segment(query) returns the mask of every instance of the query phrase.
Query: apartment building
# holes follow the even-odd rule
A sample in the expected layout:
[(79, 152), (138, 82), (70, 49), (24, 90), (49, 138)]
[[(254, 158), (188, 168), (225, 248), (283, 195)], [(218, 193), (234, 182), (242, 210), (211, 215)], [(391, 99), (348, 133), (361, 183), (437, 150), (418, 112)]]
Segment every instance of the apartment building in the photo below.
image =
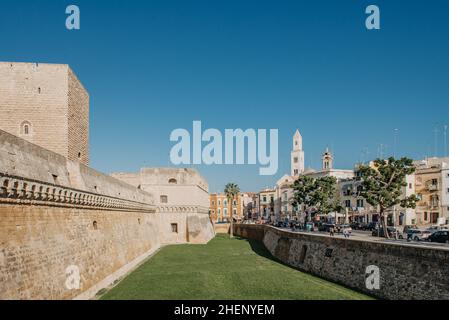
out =
[(249, 202), (248, 195), (241, 193), (234, 199), (230, 202), (225, 193), (215, 193), (209, 195), (210, 205), (210, 214), (212, 222), (217, 223), (224, 223), (229, 222), (231, 218), (231, 213), (235, 220), (242, 220), (244, 216), (244, 210), (245, 206)]
[(417, 204), (416, 213), (416, 221), (418, 225), (449, 224), (449, 158), (429, 158), (424, 160), (415, 162), (416, 169), (415, 178), (415, 182), (416, 194), (420, 200)]

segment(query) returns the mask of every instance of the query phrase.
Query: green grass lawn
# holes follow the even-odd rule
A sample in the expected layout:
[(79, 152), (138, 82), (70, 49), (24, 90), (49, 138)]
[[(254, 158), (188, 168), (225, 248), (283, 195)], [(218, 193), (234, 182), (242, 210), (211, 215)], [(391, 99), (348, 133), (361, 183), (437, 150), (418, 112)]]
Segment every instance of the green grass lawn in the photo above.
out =
[(369, 299), (369, 297), (335, 284), (293, 269), (276, 261), (265, 248), (262, 243), (238, 238), (231, 240), (228, 236), (220, 235), (206, 245), (179, 245), (166, 247), (128, 276), (116, 286), (104, 294), (100, 299), (111, 300), (115, 299), (126, 300), (138, 299), (163, 300), (167, 299), (180, 300), (239, 300), (292, 299), (296, 300), (309, 299)]

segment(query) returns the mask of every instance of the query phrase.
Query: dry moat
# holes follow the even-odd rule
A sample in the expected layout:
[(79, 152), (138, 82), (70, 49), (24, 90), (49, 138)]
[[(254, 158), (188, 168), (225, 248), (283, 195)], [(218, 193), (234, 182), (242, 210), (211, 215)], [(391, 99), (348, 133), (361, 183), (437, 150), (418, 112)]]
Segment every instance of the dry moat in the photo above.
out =
[(153, 300), (178, 299), (200, 300), (207, 299), (219, 300), (223, 299), (238, 300), (252, 299), (256, 300), (277, 299), (290, 299), (294, 300), (317, 299), (347, 300), (354, 299), (370, 299), (369, 297), (346, 288), (299, 271), (284, 265), (274, 259), (261, 242), (237, 238), (232, 240), (227, 236), (219, 235), (206, 245), (175, 245), (166, 247), (132, 273), (111, 290), (100, 298), (105, 300), (122, 299), (149, 299)]

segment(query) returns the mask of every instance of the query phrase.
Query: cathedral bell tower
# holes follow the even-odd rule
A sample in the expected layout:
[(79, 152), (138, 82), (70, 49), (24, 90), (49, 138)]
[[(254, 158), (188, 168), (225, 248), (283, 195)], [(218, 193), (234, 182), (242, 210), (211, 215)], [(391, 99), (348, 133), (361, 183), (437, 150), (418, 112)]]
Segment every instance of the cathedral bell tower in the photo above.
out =
[(333, 156), (331, 152), (330, 152), (328, 148), (326, 148), (326, 150), (323, 155), (322, 158), (322, 169), (325, 170), (329, 170), (333, 169)]
[(304, 172), (304, 152), (302, 148), (302, 137), (298, 129), (296, 131), (293, 137), (293, 148), (291, 154), (291, 176), (297, 177), (298, 176)]

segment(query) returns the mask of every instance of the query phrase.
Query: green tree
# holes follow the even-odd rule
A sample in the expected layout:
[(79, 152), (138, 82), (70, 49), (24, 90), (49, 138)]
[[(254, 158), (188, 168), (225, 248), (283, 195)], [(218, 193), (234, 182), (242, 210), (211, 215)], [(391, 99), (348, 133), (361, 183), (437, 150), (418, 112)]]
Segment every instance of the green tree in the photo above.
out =
[(326, 215), (334, 211), (341, 211), (341, 206), (336, 196), (337, 186), (337, 179), (334, 177), (327, 176), (320, 178), (316, 179), (318, 186), (317, 190), (314, 194), (316, 205), (321, 213)]
[(317, 188), (316, 180), (308, 176), (300, 176), (295, 181), (292, 186), (294, 192), (294, 196), (293, 205), (298, 207), (302, 205), (306, 208), (310, 208), (315, 206), (315, 199), (313, 195)]
[(230, 237), (233, 238), (233, 202), (237, 197), (240, 192), (240, 189), (238, 185), (234, 183), (228, 183), (225, 187), (224, 191), (228, 200), (228, 201), (230, 208), (230, 213), (231, 217), (230, 224)]
[(319, 212), (323, 214), (327, 214), (335, 210), (340, 212), (341, 208), (340, 203), (336, 199), (336, 191), (337, 181), (335, 177), (322, 177), (317, 179), (307, 176), (300, 176), (294, 183), (292, 187), (294, 191), (294, 198), (293, 205), (296, 206), (303, 204), (307, 208), (314, 208)]
[(403, 188), (407, 186), (406, 180), (406, 176), (415, 172), (412, 159), (406, 158), (396, 159), (392, 157), (387, 160), (378, 159), (374, 161), (374, 166), (369, 166), (363, 165), (358, 168), (362, 179), (362, 190), (360, 194), (371, 205), (379, 208), (379, 215), (385, 235), (389, 239), (385, 214), (388, 209), (400, 204), (404, 208), (416, 208), (416, 203), (418, 199), (415, 194), (408, 197), (404, 197), (403, 192)]

